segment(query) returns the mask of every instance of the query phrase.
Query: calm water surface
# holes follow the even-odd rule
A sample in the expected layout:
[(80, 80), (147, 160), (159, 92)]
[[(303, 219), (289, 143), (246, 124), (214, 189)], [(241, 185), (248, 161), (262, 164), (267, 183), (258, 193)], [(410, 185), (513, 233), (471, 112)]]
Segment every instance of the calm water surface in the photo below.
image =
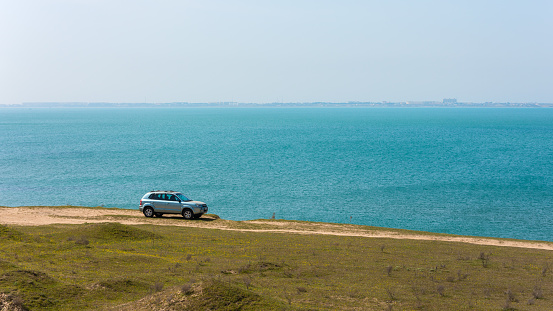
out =
[(275, 212), (277, 218), (369, 225), (468, 235), (504, 237), (553, 241), (553, 109), (259, 109), (0, 109), (0, 205), (77, 205), (114, 207), (136, 209), (141, 196), (149, 190), (160, 189), (180, 190), (190, 197), (208, 203), (211, 212), (232, 220), (268, 218)]

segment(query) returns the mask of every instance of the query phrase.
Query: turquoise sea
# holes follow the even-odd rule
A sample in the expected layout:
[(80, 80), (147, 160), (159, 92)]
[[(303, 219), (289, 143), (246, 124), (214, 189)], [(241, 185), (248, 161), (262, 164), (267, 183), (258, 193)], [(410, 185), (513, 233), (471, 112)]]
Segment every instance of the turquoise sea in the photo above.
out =
[(447, 233), (553, 241), (553, 109), (458, 109), (299, 108), (119, 109), (11, 109), (0, 109), (0, 205), (9, 206), (33, 205), (85, 205), (137, 209), (141, 196), (151, 189), (179, 190), (194, 199), (206, 202), (211, 212), (232, 220), (270, 218), (275, 212), (276, 218), (369, 225)]

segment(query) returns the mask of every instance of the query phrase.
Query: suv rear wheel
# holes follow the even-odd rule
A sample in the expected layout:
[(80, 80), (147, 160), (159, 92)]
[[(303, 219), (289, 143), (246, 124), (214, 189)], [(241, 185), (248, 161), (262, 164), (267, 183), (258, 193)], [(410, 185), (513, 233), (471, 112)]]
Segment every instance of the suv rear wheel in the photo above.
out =
[(143, 211), (144, 215), (147, 217), (153, 217), (154, 215), (154, 210), (150, 207), (145, 207)]
[(194, 214), (193, 214), (192, 210), (188, 209), (184, 209), (182, 212), (183, 219), (184, 218), (188, 220), (192, 219), (194, 218)]

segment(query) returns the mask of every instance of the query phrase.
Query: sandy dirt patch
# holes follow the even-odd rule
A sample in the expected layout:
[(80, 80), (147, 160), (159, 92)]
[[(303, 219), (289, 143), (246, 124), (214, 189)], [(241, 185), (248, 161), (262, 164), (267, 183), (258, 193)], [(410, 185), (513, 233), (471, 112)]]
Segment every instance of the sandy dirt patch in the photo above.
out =
[(74, 224), (112, 222), (131, 225), (147, 224), (173, 226), (197, 227), (214, 229), (250, 232), (266, 232), (304, 234), (312, 234), (361, 237), (372, 238), (386, 238), (420, 240), (429, 240), (466, 243), (482, 245), (513, 247), (553, 250), (553, 242), (547, 242), (460, 236), (427, 234), (420, 232), (408, 232), (401, 230), (380, 229), (371, 227), (345, 224), (336, 224), (272, 220), (232, 221), (212, 218), (204, 216), (196, 220), (185, 220), (179, 215), (170, 215), (159, 218), (146, 218), (137, 210), (131, 210), (112, 208), (58, 207), (0, 207), (0, 224), (9, 225), (32, 226), (55, 224)]

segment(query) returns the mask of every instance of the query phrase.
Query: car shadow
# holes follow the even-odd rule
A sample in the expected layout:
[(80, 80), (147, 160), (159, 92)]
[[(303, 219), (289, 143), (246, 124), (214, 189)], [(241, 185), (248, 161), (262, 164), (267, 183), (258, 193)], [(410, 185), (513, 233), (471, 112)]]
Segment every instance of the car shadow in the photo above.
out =
[(164, 215), (160, 217), (158, 216), (155, 217), (155, 218), (172, 219), (178, 220), (177, 219), (185, 221), (195, 221), (210, 222), (218, 219), (219, 218), (207, 217), (203, 216), (199, 218), (190, 219), (186, 219), (181, 216), (176, 216), (178, 215), (172, 216), (168, 216)]

